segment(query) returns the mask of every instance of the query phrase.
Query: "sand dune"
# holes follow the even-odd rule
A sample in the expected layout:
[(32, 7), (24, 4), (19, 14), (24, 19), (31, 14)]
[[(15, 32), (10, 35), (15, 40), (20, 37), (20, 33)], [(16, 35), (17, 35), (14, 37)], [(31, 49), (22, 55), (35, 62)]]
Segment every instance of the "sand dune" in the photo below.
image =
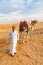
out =
[[(7, 25), (0, 25), (0, 65), (43, 65), (43, 23), (37, 23), (35, 26), (35, 30), (34, 31), (29, 33), (28, 36), (28, 38), (24, 40), (24, 43), (23, 43), (20, 41), (18, 42), (17, 47), (17, 52), (15, 56), (13, 57), (12, 58), (9, 54), (10, 40), (8, 37), (8, 32), (11, 31), (11, 26), (13, 26), (9, 24)], [(18, 29), (18, 27), (20, 26), (16, 25), (15, 24), (17, 31)]]

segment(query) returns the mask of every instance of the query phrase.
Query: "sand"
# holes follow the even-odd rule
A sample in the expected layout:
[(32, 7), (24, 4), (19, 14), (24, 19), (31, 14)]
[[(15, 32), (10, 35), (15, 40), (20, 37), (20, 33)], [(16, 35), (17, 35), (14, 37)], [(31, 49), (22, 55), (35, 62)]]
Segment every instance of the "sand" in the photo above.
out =
[[(13, 56), (15, 57), (10, 56), (9, 53), (10, 43), (10, 39), (8, 37), (8, 32), (11, 31), (11, 26), (13, 25), (9, 24), (4, 25), (6, 24), (2, 25), (0, 25), (0, 65), (43, 65), (43, 23), (37, 23), (35, 26), (35, 30), (34, 31), (29, 33), (28, 36), (28, 37), (27, 41), (28, 39), (27, 43), (25, 38), (25, 42), (23, 43), (20, 41), (18, 42), (17, 47), (17, 53)], [(16, 25), (15, 24), (17, 31), (18, 29), (18, 27), (20, 26)]]

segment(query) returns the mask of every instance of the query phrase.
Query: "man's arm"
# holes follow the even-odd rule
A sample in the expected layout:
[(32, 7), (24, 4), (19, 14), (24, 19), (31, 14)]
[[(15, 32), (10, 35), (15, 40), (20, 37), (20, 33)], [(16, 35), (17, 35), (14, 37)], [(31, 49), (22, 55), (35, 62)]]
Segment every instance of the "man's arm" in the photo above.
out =
[(19, 41), (19, 33), (17, 31), (17, 37)]
[(11, 38), (11, 32), (8, 33), (9, 38)]

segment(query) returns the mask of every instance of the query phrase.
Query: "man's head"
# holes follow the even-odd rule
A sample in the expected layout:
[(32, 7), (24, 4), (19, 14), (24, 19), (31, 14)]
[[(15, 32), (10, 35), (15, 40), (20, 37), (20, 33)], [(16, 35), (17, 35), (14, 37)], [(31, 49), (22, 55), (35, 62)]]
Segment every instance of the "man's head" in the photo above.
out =
[(15, 26), (12, 26), (12, 30), (14, 33), (15, 27)]

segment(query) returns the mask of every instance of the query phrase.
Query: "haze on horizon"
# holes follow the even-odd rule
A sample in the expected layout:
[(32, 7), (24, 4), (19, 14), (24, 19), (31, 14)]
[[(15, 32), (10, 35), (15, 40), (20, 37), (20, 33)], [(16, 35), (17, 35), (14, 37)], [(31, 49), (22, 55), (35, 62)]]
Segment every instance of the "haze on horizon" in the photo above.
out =
[(34, 19), (40, 21), (38, 22), (43, 22), (43, 0), (19, 0), (21, 1), (17, 0), (0, 0), (0, 24), (5, 24), (16, 23), (21, 20), (25, 20), (29, 21), (34, 20)]

